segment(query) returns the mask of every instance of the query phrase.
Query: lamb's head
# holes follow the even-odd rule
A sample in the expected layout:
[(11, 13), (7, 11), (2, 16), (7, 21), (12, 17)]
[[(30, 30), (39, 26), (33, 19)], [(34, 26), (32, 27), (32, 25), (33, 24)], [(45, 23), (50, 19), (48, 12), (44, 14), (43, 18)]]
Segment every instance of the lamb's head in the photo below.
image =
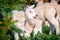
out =
[(36, 18), (36, 13), (34, 8), (33, 10), (34, 5), (30, 6), (29, 5), (25, 12), (27, 17), (27, 18), (34, 19)]

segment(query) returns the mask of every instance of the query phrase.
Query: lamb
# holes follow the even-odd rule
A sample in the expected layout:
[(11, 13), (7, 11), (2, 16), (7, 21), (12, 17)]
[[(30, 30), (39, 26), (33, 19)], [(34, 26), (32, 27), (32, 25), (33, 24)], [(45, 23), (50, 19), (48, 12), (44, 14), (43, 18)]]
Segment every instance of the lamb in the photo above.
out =
[[(16, 21), (15, 25), (19, 27), (17, 28), (19, 28), (24, 31), (25, 27), (24, 29), (24, 26), (26, 18), (25, 17), (25, 13), (22, 11), (13, 10), (12, 13), (12, 20)], [(19, 20), (19, 18), (20, 18), (20, 19)]]
[[(17, 11), (17, 10), (14, 10), (12, 11), (12, 20), (16, 21), (15, 25), (17, 26), (17, 28), (21, 29), (24, 32), (24, 35), (25, 37), (30, 37), (30, 34), (32, 32), (33, 28), (32, 25), (29, 24), (29, 22), (27, 20), (29, 18), (29, 20), (33, 18), (34, 19), (35, 16), (37, 15), (35, 14), (34, 9), (32, 8), (33, 6), (29, 6), (27, 9), (29, 9), (29, 11), (28, 10), (26, 10), (26, 12), (23, 12), (23, 11)], [(15, 40), (18, 40), (20, 38), (18, 37), (18, 33), (15, 32), (15, 36), (14, 37), (15, 37)], [(23, 33), (21, 35), (23, 35)], [(27, 13), (26, 13), (27, 12)], [(28, 17), (28, 18), (27, 18)], [(34, 21), (34, 20), (33, 20)], [(17, 36), (17, 37), (16, 37)]]
[[(55, 16), (56, 12), (55, 7), (54, 9), (54, 5), (53, 7), (50, 3), (43, 3), (42, 5), (38, 6), (35, 8), (35, 12), (36, 12), (38, 16), (37, 20), (38, 19), (42, 21), (45, 21), (45, 18), (49, 21), (50, 25), (51, 23), (53, 27), (54, 25), (56, 29), (56, 33), (58, 36), (59, 32), (59, 25), (58, 20), (56, 20)], [(51, 26), (50, 30), (50, 34), (52, 34), (53, 33), (52, 28)]]
[[(25, 24), (24, 26), (26, 18), (25, 15), (26, 14), (22, 11), (13, 10), (12, 13), (12, 20), (16, 21), (15, 22), (15, 26), (16, 24), (17, 28), (21, 29), (24, 33), (25, 30)], [(18, 40), (19, 38), (18, 33), (15, 32), (14, 34), (15, 40)], [(23, 35), (23, 33), (19, 34), (22, 35)]]
[[(26, 11), (25, 10), (27, 20), (28, 22), (31, 26), (31, 28), (27, 27), (27, 28), (31, 30), (29, 34), (34, 30), (34, 35), (35, 37), (35, 33), (36, 35), (39, 30), (42, 34), (41, 30), (41, 26), (40, 28), (41, 24), (40, 26), (41, 21), (37, 19), (36, 18), (36, 14), (34, 10), (36, 9), (33, 9), (34, 5), (32, 5), (31, 8), (29, 6)], [(30, 15), (30, 16), (29, 17), (29, 15)], [(36, 28), (37, 28), (37, 29), (36, 30)], [(37, 32), (37, 30), (38, 30), (38, 31)]]

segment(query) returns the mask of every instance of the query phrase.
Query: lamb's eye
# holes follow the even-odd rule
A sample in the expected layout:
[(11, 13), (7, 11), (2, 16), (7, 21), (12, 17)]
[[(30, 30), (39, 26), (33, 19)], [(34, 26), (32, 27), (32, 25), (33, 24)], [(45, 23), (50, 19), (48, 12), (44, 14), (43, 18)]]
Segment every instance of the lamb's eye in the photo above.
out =
[(36, 16), (38, 16), (37, 14)]

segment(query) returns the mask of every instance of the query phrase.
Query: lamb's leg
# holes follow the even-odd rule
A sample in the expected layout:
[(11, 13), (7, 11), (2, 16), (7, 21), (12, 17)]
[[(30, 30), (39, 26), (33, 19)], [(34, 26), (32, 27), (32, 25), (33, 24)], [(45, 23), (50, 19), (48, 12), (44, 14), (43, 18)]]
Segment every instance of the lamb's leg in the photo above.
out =
[[(49, 20), (52, 25), (55, 26), (57, 36), (58, 34), (59, 36), (59, 22), (54, 18), (52, 18)], [(53, 34), (53, 30), (51, 29), (53, 29), (52, 26), (50, 30)]]
[[(59, 24), (58, 19), (57, 21), (55, 17), (56, 11), (54, 7), (51, 7), (50, 11), (49, 9), (46, 10), (45, 15), (46, 19), (50, 22), (50, 24), (54, 26), (56, 30), (56, 34), (59, 35)], [(52, 26), (50, 30), (53, 34), (52, 30)]]
[(34, 23), (36, 23), (35, 27), (33, 31), (34, 31), (34, 37), (38, 32), (42, 33), (42, 25), (43, 21), (41, 20), (36, 20), (36, 22)]
[(52, 25), (50, 26), (50, 30), (49, 34), (52, 35), (50, 34), (54, 33), (54, 31), (55, 27)]
[(30, 37), (31, 31), (32, 33), (33, 28), (29, 23), (27, 20), (26, 25), (26, 32), (24, 33), (25, 37)]
[(19, 40), (19, 38), (18, 33), (14, 32), (14, 36), (15, 40)]

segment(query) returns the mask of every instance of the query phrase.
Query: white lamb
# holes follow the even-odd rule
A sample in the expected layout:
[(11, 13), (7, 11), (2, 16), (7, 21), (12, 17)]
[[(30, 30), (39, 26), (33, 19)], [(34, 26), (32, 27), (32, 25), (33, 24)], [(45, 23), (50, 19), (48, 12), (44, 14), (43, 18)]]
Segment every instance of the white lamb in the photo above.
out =
[[(50, 29), (50, 34), (52, 34), (53, 33), (52, 28), (54, 25), (56, 29), (56, 33), (58, 36), (59, 32), (59, 25), (58, 20), (56, 20), (55, 16), (56, 12), (55, 8), (50, 4), (49, 3), (45, 3), (41, 5), (36, 7), (35, 10), (38, 16), (37, 20), (38, 19), (42, 21), (44, 21), (46, 17), (46, 19), (50, 22), (48, 23), (52, 24), (52, 27)], [(42, 26), (41, 25), (41, 27), (42, 27)]]
[[(32, 5), (31, 8), (29, 6), (25, 12), (26, 14), (27, 21), (31, 26), (31, 28), (27, 26), (28, 27), (26, 28), (31, 30), (29, 34), (33, 31), (34, 31), (34, 35), (35, 37), (35, 33), (36, 35), (39, 30), (41, 34), (42, 33), (41, 30), (42, 29), (41, 26), (43, 26), (39, 24), (43, 23), (39, 20), (35, 18), (38, 16), (36, 16), (35, 9), (33, 9), (34, 5)], [(30, 15), (30, 16), (29, 17), (29, 15)], [(29, 31), (28, 30), (28, 32), (29, 32)]]
[[(15, 22), (16, 27), (20, 29), (24, 32), (25, 30), (25, 24), (24, 26), (26, 18), (25, 15), (26, 14), (22, 11), (13, 10), (12, 13), (12, 20), (16, 21)], [(18, 32), (17, 34), (16, 31), (14, 35), (15, 39), (15, 40), (19, 40)], [(19, 34), (22, 35), (23, 35), (23, 33)]]

